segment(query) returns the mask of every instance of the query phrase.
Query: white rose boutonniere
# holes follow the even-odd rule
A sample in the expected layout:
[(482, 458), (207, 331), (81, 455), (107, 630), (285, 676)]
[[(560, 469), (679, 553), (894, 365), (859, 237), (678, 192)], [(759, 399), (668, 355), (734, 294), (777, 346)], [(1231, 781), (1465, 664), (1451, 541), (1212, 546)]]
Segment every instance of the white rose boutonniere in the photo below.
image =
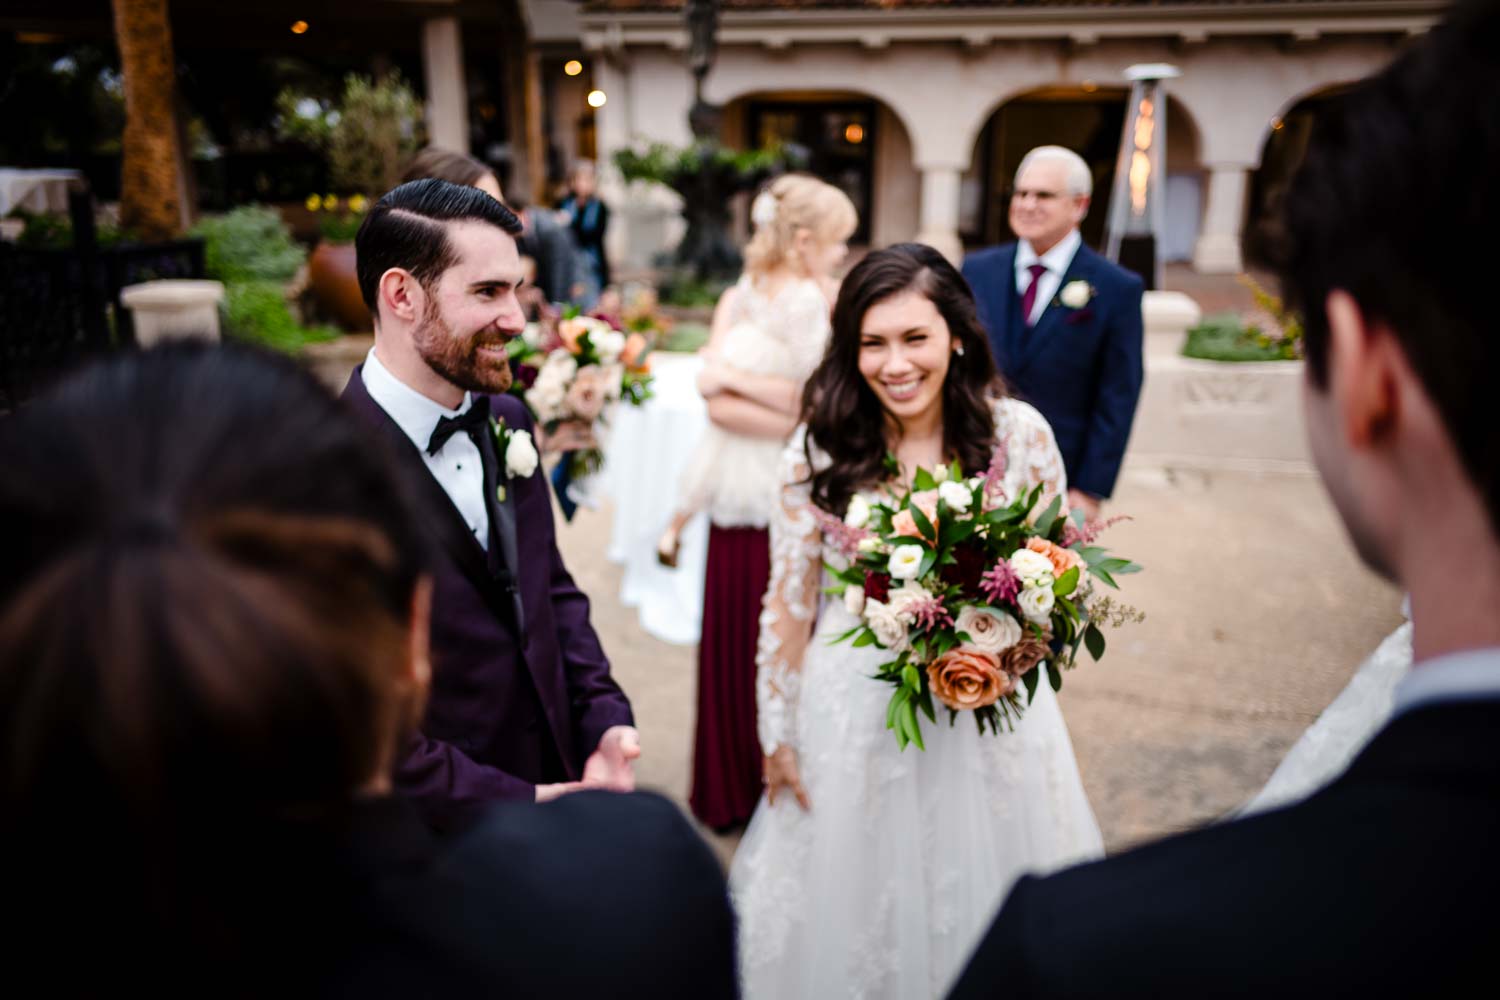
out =
[(1094, 296), (1095, 290), (1087, 281), (1081, 280), (1071, 281), (1061, 289), (1058, 295), (1059, 302), (1068, 309), (1077, 310), (1082, 308), (1088, 304)]
[[(504, 463), (504, 475), (506, 480), (514, 478), (528, 478), (535, 472), (539, 464), (539, 455), (531, 434), (523, 430), (513, 430), (507, 427), (502, 420), (492, 419), (491, 424), (497, 451)], [(506, 485), (502, 482), (496, 488), (498, 502), (504, 503), (507, 495)]]

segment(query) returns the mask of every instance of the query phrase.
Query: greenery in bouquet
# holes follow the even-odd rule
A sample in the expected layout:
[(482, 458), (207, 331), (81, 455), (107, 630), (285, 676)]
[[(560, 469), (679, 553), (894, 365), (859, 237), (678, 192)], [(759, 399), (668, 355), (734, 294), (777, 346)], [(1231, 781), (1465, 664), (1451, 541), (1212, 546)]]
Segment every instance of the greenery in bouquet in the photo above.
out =
[(849, 560), (846, 566), (827, 565), (834, 581), (827, 592), (838, 595), (859, 623), (833, 641), (886, 649), (894, 658), (879, 665), (875, 676), (893, 686), (885, 720), (903, 750), (910, 742), (925, 750), (918, 713), (935, 722), (937, 703), (948, 709), (950, 726), (961, 712), (970, 711), (981, 733), (1012, 729), (1037, 689), (1040, 664), (1047, 664), (1051, 687), (1061, 689), (1062, 670), (1073, 667), (1080, 645), (1100, 660), (1107, 644), (1100, 626), (1141, 618), (1138, 612), (1094, 595), (1094, 581), (1116, 588), (1116, 577), (1141, 568), (1091, 543), (1108, 523), (1089, 525), (1062, 516), (1060, 496), (1038, 513), (1043, 491), (1039, 486), (1004, 506), (991, 502), (1005, 469), (1003, 454), (985, 475), (965, 480), (958, 465), (933, 473), (919, 469), (911, 488), (874, 503), (856, 495), (843, 520), (821, 513), (824, 535)]

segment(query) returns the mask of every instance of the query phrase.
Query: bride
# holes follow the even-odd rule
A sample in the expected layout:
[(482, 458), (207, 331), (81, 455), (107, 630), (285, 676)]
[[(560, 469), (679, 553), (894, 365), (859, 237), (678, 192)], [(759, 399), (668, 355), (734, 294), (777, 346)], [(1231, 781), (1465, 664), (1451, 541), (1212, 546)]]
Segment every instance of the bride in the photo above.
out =
[(793, 435), (782, 461), (782, 499), (772, 521), (772, 576), (761, 619), (758, 667), (759, 736), (766, 759), (766, 791), (732, 864), (730, 882), (741, 921), (741, 975), (747, 998), (936, 997), (946, 990), (1013, 881), (1024, 872), (1049, 869), (1102, 854), (1100, 834), (1082, 787), (1067, 731), (1050, 685), (1042, 682), (1015, 732), (982, 736), (968, 719), (927, 727), (927, 750), (900, 750), (884, 723), (889, 687), (871, 677), (886, 651), (829, 643), (856, 623), (841, 603), (821, 601), (823, 562), (842, 563), (836, 549), (823, 545), (821, 524), (843, 516), (852, 497), (909, 482), (918, 467), (933, 469), (957, 459), (968, 476), (983, 473), (1001, 448), (1007, 460), (1000, 501), (1007, 502), (1038, 483), (1046, 488), (1042, 504), (1066, 493), (1063, 466), (1049, 426), (1032, 406), (1004, 397), (970, 291), (956, 270), (935, 249), (906, 243), (869, 254), (842, 283), (828, 352), (806, 387), (805, 424)]

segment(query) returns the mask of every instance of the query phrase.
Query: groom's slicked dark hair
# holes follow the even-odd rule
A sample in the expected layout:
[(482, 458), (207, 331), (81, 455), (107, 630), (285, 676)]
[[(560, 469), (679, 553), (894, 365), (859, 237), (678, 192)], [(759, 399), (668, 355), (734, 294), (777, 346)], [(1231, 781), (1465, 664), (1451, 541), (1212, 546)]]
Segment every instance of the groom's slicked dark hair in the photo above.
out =
[(1500, 227), (1500, 2), (1472, 0), (1456, 5), (1449, 17), (1383, 71), (1335, 100), (1316, 120), (1307, 153), (1281, 204), (1274, 260), (1287, 304), (1299, 312), (1305, 324), (1307, 360), (1316, 384), (1327, 385), (1329, 334), (1325, 306), (1330, 291), (1345, 290), (1355, 299), (1366, 321), (1389, 327), (1437, 408), (1469, 476), (1483, 494), (1493, 527), (1500, 533), (1500, 433), (1489, 383), (1500, 368), (1500, 337), (1495, 318), (1494, 242)]
[(460, 222), (477, 222), (495, 226), (513, 237), (522, 234), (522, 222), (509, 208), (482, 190), (433, 178), (404, 182), (381, 197), (362, 222), (356, 237), (356, 269), (361, 295), (372, 316), (377, 316), (377, 291), (380, 277), (391, 268), (405, 268), (426, 288), (458, 260), (448, 236), (448, 225)]

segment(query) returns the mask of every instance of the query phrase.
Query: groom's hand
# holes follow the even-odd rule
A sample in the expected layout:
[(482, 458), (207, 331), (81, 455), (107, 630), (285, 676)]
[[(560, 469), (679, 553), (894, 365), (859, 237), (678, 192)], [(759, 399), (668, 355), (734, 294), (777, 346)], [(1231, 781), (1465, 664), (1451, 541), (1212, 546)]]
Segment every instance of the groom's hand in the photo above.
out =
[(605, 731), (596, 750), (586, 761), (583, 774), (583, 782), (585, 786), (626, 792), (635, 790), (635, 781), (633, 763), (641, 754), (638, 731), (632, 726), (615, 726)]
[(1096, 521), (1100, 513), (1101, 504), (1099, 499), (1091, 495), (1075, 489), (1069, 489), (1067, 499), (1070, 509), (1083, 510), (1086, 522)]

